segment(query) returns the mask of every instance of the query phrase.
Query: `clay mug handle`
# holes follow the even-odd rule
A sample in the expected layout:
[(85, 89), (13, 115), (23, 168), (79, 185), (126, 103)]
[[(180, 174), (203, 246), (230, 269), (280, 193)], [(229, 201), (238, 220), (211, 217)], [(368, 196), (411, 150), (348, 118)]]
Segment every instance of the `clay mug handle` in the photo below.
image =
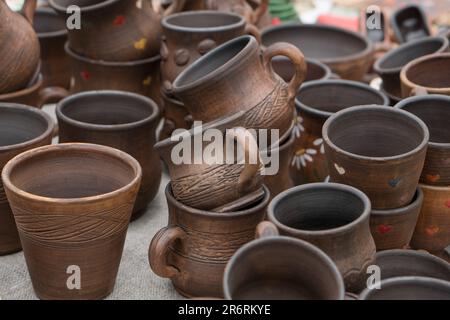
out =
[(48, 87), (44, 88), (39, 91), (39, 95), (38, 108), (42, 108), (42, 106), (48, 103), (57, 102), (69, 96), (70, 94), (68, 90), (64, 88), (55, 86), (53, 87)]
[(299, 88), (305, 79), (307, 74), (307, 66), (305, 58), (302, 52), (298, 48), (291, 44), (282, 42), (279, 42), (267, 47), (263, 54), (263, 62), (266, 68), (274, 75), (276, 74), (273, 70), (271, 62), (272, 58), (276, 56), (284, 56), (290, 59), (293, 64), (295, 69), (295, 73), (289, 84), (288, 91), (290, 98), (293, 99), (296, 95)]
[(149, 249), (148, 255), (150, 266), (154, 273), (161, 277), (166, 278), (172, 278), (178, 275), (180, 272), (176, 267), (167, 264), (167, 257), (169, 253), (169, 248), (175, 241), (186, 238), (186, 234), (180, 227), (170, 226), (164, 228), (157, 232), (157, 233), (152, 240)]
[(173, 0), (171, 4), (165, 9), (161, 9), (163, 17), (166, 17), (172, 14), (182, 11), (185, 6), (186, 2), (186, 0)]
[(247, 23), (245, 27), (245, 34), (247, 34), (253, 36), (257, 41), (260, 45), (262, 43), (261, 34), (258, 28), (252, 24), (248, 23)]
[(268, 221), (262, 221), (257, 225), (255, 237), (258, 239), (263, 238), (280, 236), (277, 228), (272, 222)]
[(252, 23), (256, 25), (260, 20), (263, 15), (267, 12), (269, 5), (269, 0), (261, 0), (261, 1), (260, 5), (256, 8), (252, 15)]
[(428, 91), (423, 87), (417, 86), (411, 89), (410, 96), (419, 96), (428, 95)]

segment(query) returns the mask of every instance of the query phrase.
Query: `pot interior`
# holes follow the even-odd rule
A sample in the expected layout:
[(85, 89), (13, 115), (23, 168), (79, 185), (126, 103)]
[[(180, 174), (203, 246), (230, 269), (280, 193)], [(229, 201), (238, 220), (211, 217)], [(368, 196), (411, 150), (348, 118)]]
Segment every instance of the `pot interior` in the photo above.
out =
[(207, 13), (203, 12), (197, 12), (193, 11), (188, 14), (182, 14), (171, 16), (165, 21), (169, 26), (171, 25), (176, 27), (187, 28), (200, 29), (221, 27), (228, 26), (241, 23), (243, 21), (241, 17), (234, 15), (219, 12), (209, 11)]
[(65, 22), (57, 13), (50, 9), (46, 9), (44, 10), (37, 10), (34, 16), (34, 20), (33, 24), (35, 31), (39, 34), (44, 33), (48, 33), (62, 31), (66, 31), (66, 26)]
[(407, 69), (406, 76), (411, 82), (417, 85), (430, 88), (450, 88), (450, 72), (443, 72), (443, 70), (450, 70), (450, 56), (445, 56), (443, 57), (436, 57), (428, 59), (414, 65)]
[[(295, 73), (295, 69), (293, 64), (290, 59), (281, 56), (277, 56), (272, 59), (272, 65), (275, 72), (284, 80), (288, 82), (292, 79)], [(328, 75), (327, 69), (322, 65), (311, 60), (307, 62), (307, 74), (304, 82), (323, 79)]]
[(419, 281), (414, 279), (403, 280), (402, 278), (397, 278), (399, 281), (381, 284), (382, 286), (380, 290), (371, 290), (369, 294), (366, 298), (366, 300), (450, 300), (450, 284), (441, 282), (437, 283), (427, 280), (427, 278), (423, 278)]

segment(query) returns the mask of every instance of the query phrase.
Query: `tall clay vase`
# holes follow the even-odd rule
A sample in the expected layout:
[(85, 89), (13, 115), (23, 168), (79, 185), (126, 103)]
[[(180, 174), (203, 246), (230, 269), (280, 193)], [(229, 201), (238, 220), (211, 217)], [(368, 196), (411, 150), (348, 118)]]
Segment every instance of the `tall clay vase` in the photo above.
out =
[(140, 164), (142, 168), (142, 178), (141, 185), (134, 208), (132, 219), (136, 218), (143, 213), (158, 191), (161, 179), (161, 165), (159, 155), (152, 147), (156, 142), (156, 131), (159, 121), (159, 112), (158, 107), (152, 100), (136, 94), (118, 91), (96, 91), (80, 93), (73, 95), (57, 104), (56, 113), (59, 126), (59, 143), (80, 142), (109, 146), (123, 151), (134, 157)]
[(222, 213), (198, 210), (184, 205), (175, 199), (169, 183), (165, 193), (169, 208), (169, 219), (168, 226), (162, 229), (154, 236), (149, 249), (149, 259), (152, 270), (161, 277), (170, 278), (177, 291), (187, 297), (223, 297), (222, 281), (225, 267), (228, 261), (241, 246), (254, 239), (256, 226), (264, 219), (270, 196), (268, 189), (264, 187), (264, 197), (257, 203), (241, 211)]
[(135, 199), (139, 188), (141, 169), (139, 163), (132, 157), (118, 150), (104, 146), (85, 144), (62, 144), (34, 149), (21, 154), (10, 161), (4, 168), (2, 175), (4, 187), (16, 221), (27, 265), (36, 295), (42, 299), (97, 299), (104, 298), (112, 292), (121, 259), (124, 242)]
[[(0, 172), (8, 161), (17, 155), (25, 151), (38, 147), (51, 144), (52, 135), (54, 127), (54, 122), (47, 114), (37, 109), (22, 105), (5, 103), (0, 103)], [(12, 212), (4, 191), (3, 185), (0, 180), (0, 256), (21, 250), (21, 244)]]

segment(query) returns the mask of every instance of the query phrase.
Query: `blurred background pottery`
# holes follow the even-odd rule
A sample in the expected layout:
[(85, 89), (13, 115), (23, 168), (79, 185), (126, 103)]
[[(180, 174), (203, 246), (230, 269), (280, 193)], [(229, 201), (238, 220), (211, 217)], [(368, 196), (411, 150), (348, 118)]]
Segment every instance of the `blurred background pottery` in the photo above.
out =
[(399, 43), (403, 43), (420, 38), (426, 37), (431, 35), (431, 33), (428, 20), (421, 6), (413, 4), (404, 6), (394, 12), (391, 17), (391, 24), (394, 35), (396, 39)]
[(207, 0), (207, 8), (210, 10), (215, 10), (235, 13), (240, 15), (244, 17), (249, 24), (257, 25), (260, 21), (261, 17), (267, 12), (269, 0), (260, 0), (259, 5), (258, 3), (254, 9), (246, 0), (229, 0), (225, 1), (221, 0)]
[[(311, 81), (318, 80), (326, 80), (334, 77), (329, 67), (315, 59), (308, 58), (306, 59), (307, 67), (307, 73), (305, 78), (304, 83)], [(272, 66), (274, 70), (284, 81), (289, 82), (293, 77), (295, 73), (295, 70), (290, 60), (286, 58), (280, 57), (274, 57), (272, 60)]]

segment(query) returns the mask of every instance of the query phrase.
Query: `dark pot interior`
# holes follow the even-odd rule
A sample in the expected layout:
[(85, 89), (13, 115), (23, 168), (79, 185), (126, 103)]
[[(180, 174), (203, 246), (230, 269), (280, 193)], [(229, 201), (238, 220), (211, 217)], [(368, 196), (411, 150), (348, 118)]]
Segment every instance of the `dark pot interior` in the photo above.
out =
[(49, 8), (40, 8), (35, 13), (33, 25), (36, 33), (41, 34), (57, 32), (61, 31), (65, 33), (66, 29), (66, 25), (64, 19), (61, 18), (56, 12)]
[[(272, 65), (275, 72), (284, 80), (288, 82), (292, 79), (295, 73), (295, 68), (293, 64), (289, 58), (281, 57), (275, 57), (272, 61)], [(304, 82), (322, 79), (329, 76), (331, 72), (326, 66), (318, 62), (308, 59), (307, 60), (307, 74)]]
[(445, 57), (437, 57), (430, 59), (424, 61), (416, 64), (408, 69), (406, 73), (406, 77), (412, 82), (417, 85), (425, 87), (436, 88), (450, 88), (450, 73), (447, 71), (450, 70), (450, 55)]
[(164, 22), (169, 28), (172, 26), (180, 28), (188, 28), (199, 29), (210, 28), (223, 27), (238, 24), (243, 22), (242, 18), (238, 16), (224, 13), (211, 11), (205, 12), (197, 12), (193, 11), (187, 13), (177, 14), (173, 16), (169, 16)]

